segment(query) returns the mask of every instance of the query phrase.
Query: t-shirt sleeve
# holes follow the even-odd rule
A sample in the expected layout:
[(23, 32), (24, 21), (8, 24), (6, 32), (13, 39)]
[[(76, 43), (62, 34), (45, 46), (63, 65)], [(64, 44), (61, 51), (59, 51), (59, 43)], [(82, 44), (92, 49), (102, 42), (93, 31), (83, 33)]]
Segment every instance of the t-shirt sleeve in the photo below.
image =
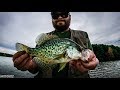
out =
[(87, 46), (87, 48), (93, 50), (93, 48), (90, 40), (87, 32), (85, 32), (86, 36)]

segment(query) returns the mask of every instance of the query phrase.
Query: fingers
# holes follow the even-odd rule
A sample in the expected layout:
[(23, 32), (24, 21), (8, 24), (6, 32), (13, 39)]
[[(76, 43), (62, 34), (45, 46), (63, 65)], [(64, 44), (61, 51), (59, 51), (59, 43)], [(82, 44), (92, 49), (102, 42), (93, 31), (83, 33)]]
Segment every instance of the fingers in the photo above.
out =
[(25, 51), (20, 51), (16, 53), (13, 55), (13, 61), (20, 56), (26, 53)]
[(95, 53), (91, 51), (90, 55), (89, 56), (88, 61), (90, 61), (94, 58), (96, 58), (95, 54), (93, 54)]
[(38, 68), (37, 64), (33, 61), (31, 56), (24, 51), (20, 51), (18, 52), (13, 55), (13, 59), (14, 67), (15, 67), (19, 70), (24, 71), (28, 70), (29, 72), (34, 73), (38, 72)]
[(30, 63), (31, 61), (29, 57), (27, 63), (24, 64), (21, 68), (22, 71), (29, 70), (29, 68), (33, 65)]
[(14, 67), (15, 67), (19, 70), (23, 70), (22, 71), (29, 69), (29, 63), (32, 58), (24, 51), (19, 51), (21, 52), (18, 52), (13, 55), (13, 59)]
[(28, 69), (28, 65), (27, 65), (30, 59), (29, 57), (25, 59), (24, 58), (23, 62), (22, 62), (17, 66), (16, 66), (18, 70), (20, 70), (24, 71)]
[(81, 63), (79, 60), (76, 65), (77, 69), (81, 72), (83, 73), (88, 71), (90, 69), (85, 68)]
[(32, 60), (30, 60), (29, 67), (28, 71), (34, 74), (38, 72), (39, 69), (38, 68), (37, 64)]
[(74, 65), (78, 62), (76, 60), (72, 60), (68, 63), (70, 63), (70, 65)]
[(90, 69), (85, 68), (82, 64), (81, 61), (78, 60), (78, 61), (73, 60), (75, 61), (70, 61), (69, 63), (70, 67), (71, 67), (75, 70), (77, 70), (81, 72), (82, 73), (86, 72)]
[(91, 69), (95, 69), (95, 67), (96, 67), (98, 63), (98, 59), (94, 56), (93, 58), (92, 55), (90, 59), (89, 57), (89, 62), (87, 63), (82, 62), (82, 65), (86, 68)]
[(70, 67), (74, 68), (75, 70), (76, 66), (77, 61), (75, 60), (71, 60), (69, 63)]
[(17, 65), (18, 67), (20, 63), (21, 64), (23, 61), (25, 64), (26, 60), (29, 60), (26, 58), (29, 58), (29, 55), (26, 53), (22, 55), (17, 58), (13, 61), (14, 63), (15, 68)]

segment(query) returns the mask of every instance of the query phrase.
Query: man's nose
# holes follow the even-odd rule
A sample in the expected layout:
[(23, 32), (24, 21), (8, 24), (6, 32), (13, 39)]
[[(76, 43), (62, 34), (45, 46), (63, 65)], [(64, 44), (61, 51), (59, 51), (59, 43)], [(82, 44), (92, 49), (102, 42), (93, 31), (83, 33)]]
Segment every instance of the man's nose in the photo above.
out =
[(59, 14), (58, 19), (61, 19), (63, 17), (60, 15)]

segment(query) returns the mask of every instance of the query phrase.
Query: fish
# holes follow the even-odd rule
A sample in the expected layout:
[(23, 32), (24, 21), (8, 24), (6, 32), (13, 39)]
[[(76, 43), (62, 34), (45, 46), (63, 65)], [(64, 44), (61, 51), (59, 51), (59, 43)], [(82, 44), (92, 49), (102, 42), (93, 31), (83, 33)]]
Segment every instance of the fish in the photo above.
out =
[(32, 48), (24, 44), (20, 43), (17, 42), (16, 45), (16, 50), (19, 51), (26, 51), (29, 55), (33, 57), (33, 61), (37, 64), (38, 64), (38, 66), (44, 70), (46, 70), (50, 68), (56, 68), (54, 67), (58, 64), (60, 64), (60, 66), (58, 72), (62, 70), (66, 65), (69, 61), (73, 60), (77, 60), (81, 59), (81, 60), (85, 61), (85, 50), (87, 49), (85, 49), (74, 41), (70, 39), (66, 38), (59, 38), (59, 37), (55, 35), (51, 35), (44, 33), (42, 33), (36, 42), (37, 42), (37, 46), (34, 48)]

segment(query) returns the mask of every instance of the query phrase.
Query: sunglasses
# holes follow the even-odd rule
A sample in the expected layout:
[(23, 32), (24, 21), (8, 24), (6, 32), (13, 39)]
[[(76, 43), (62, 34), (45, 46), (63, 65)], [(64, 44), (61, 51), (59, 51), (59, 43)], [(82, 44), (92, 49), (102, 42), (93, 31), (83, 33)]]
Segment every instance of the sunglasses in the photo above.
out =
[(52, 18), (54, 19), (58, 19), (59, 15), (60, 16), (63, 18), (67, 18), (69, 14), (67, 13), (60, 13), (58, 14), (57, 12), (56, 14), (52, 14)]

